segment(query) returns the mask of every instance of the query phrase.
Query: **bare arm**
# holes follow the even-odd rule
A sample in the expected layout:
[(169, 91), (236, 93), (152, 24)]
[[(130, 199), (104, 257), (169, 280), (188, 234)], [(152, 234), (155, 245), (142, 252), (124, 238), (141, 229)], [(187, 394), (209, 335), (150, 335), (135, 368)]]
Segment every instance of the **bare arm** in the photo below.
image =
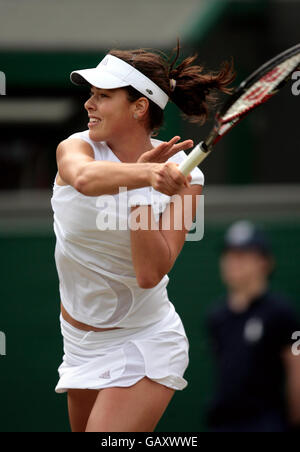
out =
[[(157, 230), (151, 228), (150, 219), (153, 214), (151, 206), (142, 206), (138, 208), (142, 217), (143, 212), (148, 211), (148, 217), (149, 221), (147, 230), (140, 229), (136, 230), (131, 229), (131, 246), (133, 262), (137, 279), (141, 288), (150, 288), (155, 286), (172, 268), (184, 244), (186, 234), (189, 230), (194, 217), (196, 213), (197, 203), (197, 195), (200, 195), (202, 191), (202, 186), (198, 185), (183, 188), (179, 193), (177, 199), (178, 204), (170, 203), (160, 217)], [(190, 224), (184, 224), (184, 214), (190, 220)], [(170, 218), (170, 228), (165, 228)], [(187, 201), (188, 195), (190, 198), (191, 204)], [(178, 207), (182, 201), (182, 210)], [(181, 224), (181, 230), (177, 227)]]
[(133, 163), (127, 163), (104, 161), (96, 161), (91, 146), (83, 140), (75, 139), (71, 138), (63, 141), (58, 145), (57, 152), (57, 164), (60, 177), (68, 184), (73, 186), (79, 192), (87, 196), (99, 196), (105, 194), (114, 194), (119, 192), (119, 186), (127, 187), (127, 190), (135, 189), (152, 185), (156, 189), (170, 196), (177, 192), (182, 185), (187, 183), (187, 179), (178, 171), (175, 163), (145, 163), (141, 162)]
[(126, 186), (128, 190), (148, 186), (149, 184), (149, 163), (141, 164), (137, 167), (137, 163), (124, 163), (105, 161), (95, 161), (93, 151), (90, 145), (85, 141), (71, 138), (63, 141), (58, 145), (57, 152), (57, 164), (59, 173), (62, 179), (67, 183), (83, 194), (89, 196), (99, 196), (103, 194), (113, 194), (118, 193), (120, 186)]
[(300, 355), (295, 355), (293, 354), (290, 346), (284, 350), (283, 355), (283, 360), (286, 371), (286, 393), (288, 405), (289, 416), (291, 425), (300, 427)]

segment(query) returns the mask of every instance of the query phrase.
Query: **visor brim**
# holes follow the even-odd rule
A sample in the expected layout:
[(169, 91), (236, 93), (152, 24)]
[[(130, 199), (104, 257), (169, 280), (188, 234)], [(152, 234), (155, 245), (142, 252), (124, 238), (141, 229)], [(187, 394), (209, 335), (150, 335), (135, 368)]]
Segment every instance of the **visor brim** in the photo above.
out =
[(87, 69), (75, 71), (71, 72), (70, 78), (73, 83), (77, 85), (90, 85), (94, 86), (98, 88), (107, 89), (112, 89), (121, 88), (129, 85), (127, 81), (122, 80), (115, 76), (109, 73), (101, 72), (97, 71), (93, 68), (91, 69)]

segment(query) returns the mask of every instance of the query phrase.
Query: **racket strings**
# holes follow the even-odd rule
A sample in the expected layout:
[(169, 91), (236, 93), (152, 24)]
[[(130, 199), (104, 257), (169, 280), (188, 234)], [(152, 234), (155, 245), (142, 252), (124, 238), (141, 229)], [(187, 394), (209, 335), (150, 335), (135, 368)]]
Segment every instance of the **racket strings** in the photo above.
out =
[(266, 101), (276, 92), (276, 88), (284, 81), (288, 78), (288, 76), (300, 65), (300, 53), (299, 53), (277, 65), (262, 76), (256, 83), (252, 84), (246, 92), (240, 97), (237, 100), (225, 113), (220, 119), (223, 123), (231, 121), (237, 117), (245, 114), (258, 105)]

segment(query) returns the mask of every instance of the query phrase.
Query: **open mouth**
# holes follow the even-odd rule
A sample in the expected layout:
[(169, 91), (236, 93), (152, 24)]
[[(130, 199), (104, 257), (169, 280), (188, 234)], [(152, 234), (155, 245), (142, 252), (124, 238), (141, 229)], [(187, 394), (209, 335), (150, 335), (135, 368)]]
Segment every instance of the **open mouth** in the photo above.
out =
[(97, 118), (89, 118), (89, 122), (88, 124), (89, 128), (91, 126), (95, 126), (101, 122), (101, 120)]

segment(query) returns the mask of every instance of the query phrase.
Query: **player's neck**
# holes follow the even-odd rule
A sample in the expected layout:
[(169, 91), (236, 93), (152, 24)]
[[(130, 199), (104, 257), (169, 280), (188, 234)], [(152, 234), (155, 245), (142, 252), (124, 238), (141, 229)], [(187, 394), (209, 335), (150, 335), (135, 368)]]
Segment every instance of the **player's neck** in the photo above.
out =
[(122, 136), (118, 136), (116, 140), (113, 139), (108, 141), (107, 144), (114, 153), (122, 162), (131, 163), (136, 162), (143, 153), (152, 149), (151, 136), (146, 134), (144, 129), (140, 128), (132, 133), (129, 129), (128, 133), (127, 133)]
[(252, 282), (247, 285), (244, 285), (238, 288), (237, 287), (233, 289), (229, 289), (228, 303), (231, 310), (237, 312), (241, 312), (247, 310), (252, 301), (256, 298), (263, 294), (267, 289), (268, 284), (266, 280), (258, 281), (257, 280)]

